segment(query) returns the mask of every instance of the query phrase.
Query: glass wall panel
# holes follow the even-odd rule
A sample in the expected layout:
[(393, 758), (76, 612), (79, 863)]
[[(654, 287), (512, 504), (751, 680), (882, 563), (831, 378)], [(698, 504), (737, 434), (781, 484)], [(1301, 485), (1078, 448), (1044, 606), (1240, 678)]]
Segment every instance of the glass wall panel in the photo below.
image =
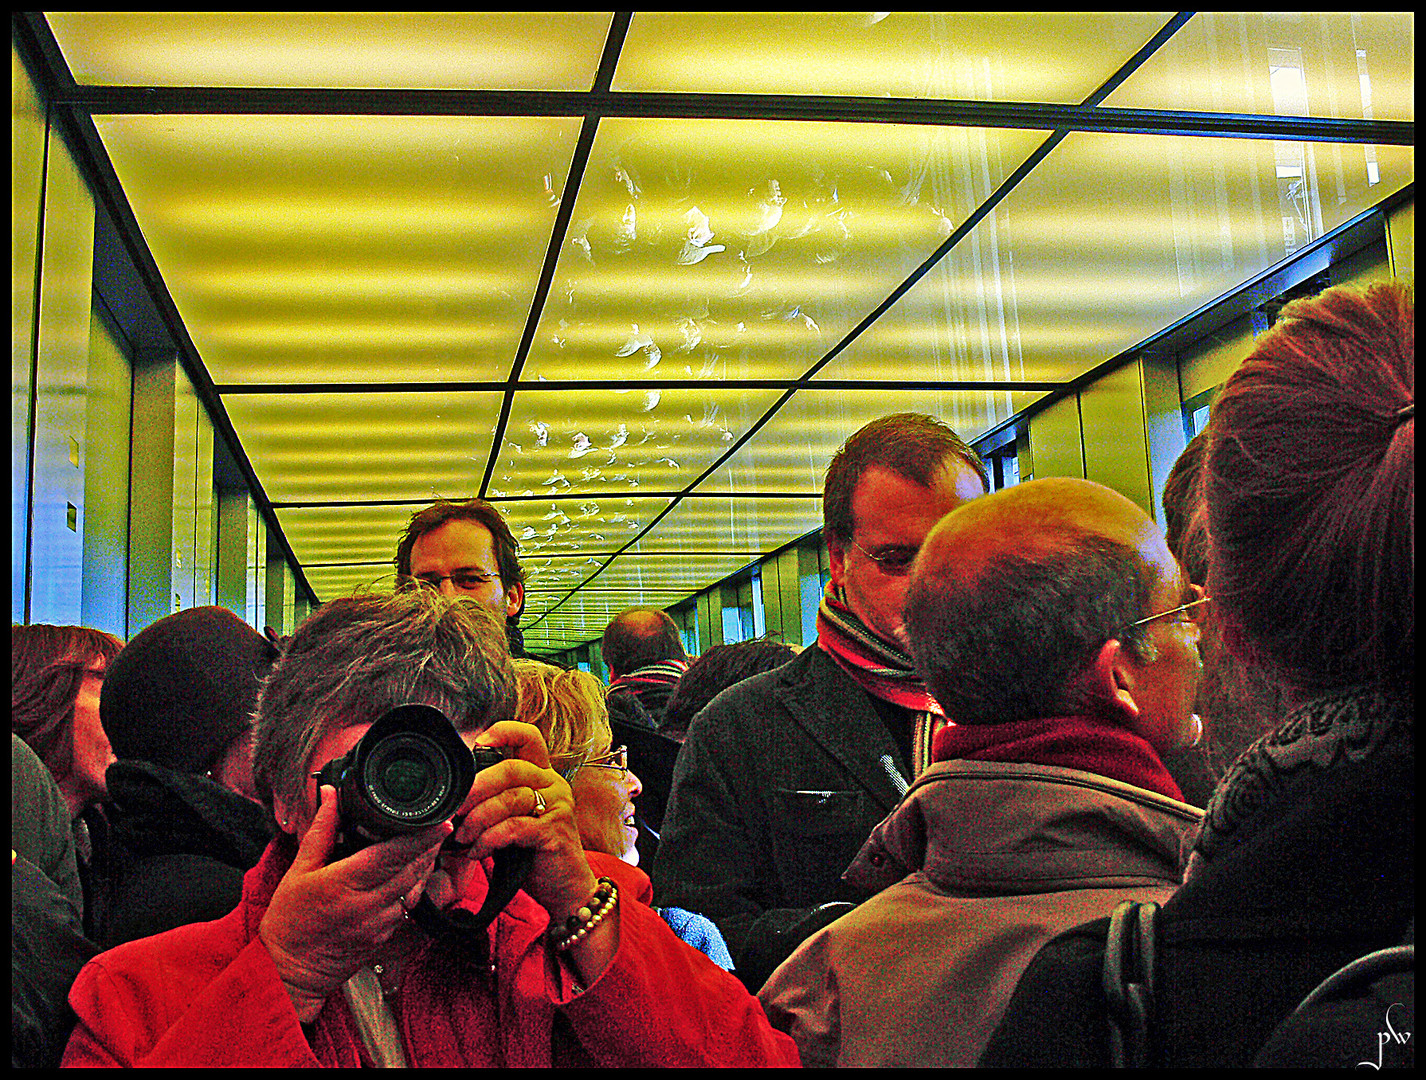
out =
[(84, 459), (87, 423), (86, 401), (89, 359), (94, 217), (93, 200), (62, 140), (52, 131), (47, 152), (40, 257), (32, 490), (29, 621), (77, 625), (82, 617), (82, 584), (84, 509)]
[(92, 314), (86, 397), (86, 429), (84, 443), (84, 527), (83, 542), (82, 625), (105, 630), (124, 640), (128, 634), (129, 466), (132, 371), (122, 341), (97, 310)]
[(33, 411), (36, 299), (45, 141), (44, 109), (35, 94), (34, 86), (12, 46), (11, 176), (12, 180), (12, 291), (12, 381), (11, 454), (12, 468), (11, 589), (12, 623), (25, 623), (27, 609), (29, 532), (32, 489), (30, 432)]

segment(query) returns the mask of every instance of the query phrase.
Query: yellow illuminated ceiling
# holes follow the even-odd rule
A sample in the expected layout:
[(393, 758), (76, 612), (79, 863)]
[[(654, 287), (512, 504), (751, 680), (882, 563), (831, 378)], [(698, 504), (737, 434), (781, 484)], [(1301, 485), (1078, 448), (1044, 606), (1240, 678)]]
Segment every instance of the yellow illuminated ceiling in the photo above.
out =
[(631, 604), (671, 605), (820, 527), (822, 470), (844, 437), (878, 415), (910, 409), (938, 414), (970, 441), (1000, 430), (1063, 386), (1122, 357), (1414, 184), (1414, 17), (1409, 13), (391, 13), (92, 13), (28, 15), (52, 71), (50, 93), (79, 127), (126, 239), (216, 408), (316, 600), (390, 580), (396, 538), (411, 512), (434, 498), (490, 497), (511, 521), (528, 572), (527, 645), (551, 651), (597, 639), (611, 616)]

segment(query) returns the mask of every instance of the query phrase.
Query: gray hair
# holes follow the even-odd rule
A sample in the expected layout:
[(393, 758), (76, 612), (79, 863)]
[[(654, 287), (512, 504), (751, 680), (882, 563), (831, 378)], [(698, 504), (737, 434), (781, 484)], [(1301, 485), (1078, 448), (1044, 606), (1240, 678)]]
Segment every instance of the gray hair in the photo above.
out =
[(1115, 636), (1140, 663), (1156, 659), (1156, 652), (1143, 627), (1128, 626), (1146, 615), (1151, 591), (1150, 571), (1134, 549), (1097, 535), (1079, 534), (1058, 551), (1034, 557), (1011, 551), (992, 556), (974, 580), (967, 580), (950, 566), (940, 573), (914, 574), (905, 600), (906, 625), (918, 671), (950, 719), (959, 724), (986, 724), (1073, 715), (1089, 704), (1075, 687), (1104, 643)]
[(334, 600), (321, 607), (296, 630), (263, 685), (256, 710), (253, 774), (258, 793), (270, 805), (275, 794), (291, 802), (300, 801), (311, 756), (327, 734), (358, 724), (373, 722), (392, 707), (409, 702), (423, 702), (439, 708), (462, 730), (480, 729), (512, 715), (517, 692), (501, 615), (466, 598), (447, 599), (432, 589), (420, 588), (390, 593), (370, 593)]

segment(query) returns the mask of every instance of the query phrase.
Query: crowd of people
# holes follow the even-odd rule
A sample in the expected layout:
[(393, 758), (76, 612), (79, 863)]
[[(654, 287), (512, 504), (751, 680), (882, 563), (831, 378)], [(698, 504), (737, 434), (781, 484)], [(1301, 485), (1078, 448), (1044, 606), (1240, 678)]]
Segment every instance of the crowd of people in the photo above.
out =
[(213, 606), (178, 611), (123, 641), (91, 628), (12, 627), (12, 1063), (18, 1066), (1307, 1066), (1408, 1065), (1414, 1061), (1414, 299), (1410, 286), (1337, 287), (1286, 306), (1228, 380), (1164, 489), (1164, 528), (1130, 498), (1086, 479), (1038, 478), (993, 493), (980, 456), (943, 422), (914, 412), (884, 417), (851, 434), (827, 467), (823, 528), (831, 568), (811, 645), (743, 641), (690, 655), (666, 612), (634, 607), (612, 620), (601, 642), (610, 682), (527, 655), (517, 624), (525, 602), (517, 543), (497, 509), (479, 500), (438, 503), (414, 513), (396, 548), (397, 587), (329, 600), (282, 641)]

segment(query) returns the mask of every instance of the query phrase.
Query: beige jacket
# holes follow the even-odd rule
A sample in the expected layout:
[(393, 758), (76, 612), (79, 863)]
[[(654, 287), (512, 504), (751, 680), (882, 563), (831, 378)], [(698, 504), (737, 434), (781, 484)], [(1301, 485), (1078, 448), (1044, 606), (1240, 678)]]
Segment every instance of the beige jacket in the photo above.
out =
[(1197, 808), (1124, 783), (1069, 768), (953, 760), (931, 765), (911, 787), (899, 806), (877, 827), (845, 875), (851, 882), (882, 891), (804, 942), (773, 975), (758, 994), (774, 1025), (792, 1035), (807, 1066), (975, 1066), (1022, 973), (1042, 944), (1062, 931), (1105, 915), (1123, 898), (1164, 901), (1181, 882), (1181, 851), (1203, 815)]

